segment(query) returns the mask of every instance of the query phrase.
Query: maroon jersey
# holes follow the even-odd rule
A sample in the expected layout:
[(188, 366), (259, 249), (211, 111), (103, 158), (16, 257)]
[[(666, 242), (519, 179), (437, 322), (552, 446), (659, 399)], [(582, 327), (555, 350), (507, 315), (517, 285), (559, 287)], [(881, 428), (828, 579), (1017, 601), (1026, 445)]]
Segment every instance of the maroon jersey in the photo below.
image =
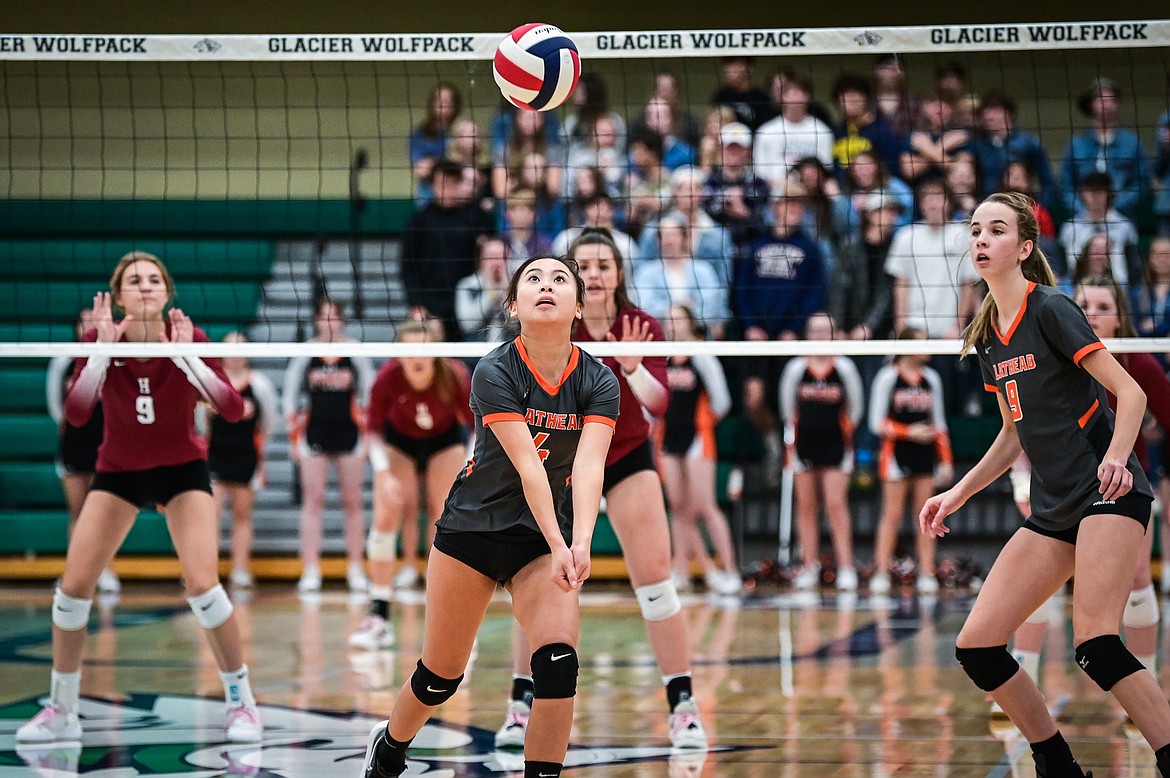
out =
[(453, 395), (445, 400), (441, 397), (436, 381), (423, 391), (415, 390), (407, 380), (403, 366), (396, 360), (390, 360), (380, 368), (372, 388), (367, 413), (367, 432), (380, 436), (387, 425), (399, 434), (414, 439), (428, 439), (444, 433), (458, 422), (471, 429), (473, 419), (470, 408), (470, 377), (464, 364), (456, 360), (442, 360), (454, 376)]
[[(1157, 360), (1149, 354), (1142, 353), (1118, 354), (1117, 359), (1136, 381), (1147, 397), (1147, 409), (1161, 428), (1164, 434), (1170, 433), (1170, 383)], [(1144, 469), (1149, 467), (1147, 448), (1144, 434), (1139, 434), (1135, 440), (1134, 451)], [(1116, 412), (1116, 396), (1107, 392), (1109, 407)]]
[[(620, 388), (620, 413), (606, 459), (606, 466), (610, 466), (631, 452), (649, 438), (650, 426), (641, 404), (623, 375), (617, 361), (611, 356), (601, 360), (617, 376)], [(640, 326), (642, 321), (648, 321), (652, 341), (665, 341), (663, 328), (656, 319), (641, 309), (630, 307), (619, 312), (610, 331), (617, 340), (621, 338), (624, 317), (630, 317), (632, 325)], [(669, 387), (666, 357), (644, 357), (641, 363), (663, 387)], [(576, 324), (573, 340), (584, 343), (594, 342), (582, 320)], [(659, 407), (649, 407), (644, 410), (654, 417), (662, 417), (666, 412), (669, 402), (669, 391), (664, 393), (665, 399)]]
[[(70, 423), (79, 426), (88, 419), (99, 395), (104, 413), (104, 432), (96, 466), (98, 472), (137, 471), (207, 459), (207, 442), (195, 431), (194, 410), (202, 395), (184, 372), (170, 359), (110, 358), (103, 384), (97, 387), (88, 384), (83, 372), (87, 358), (76, 359), (73, 386), (66, 400), (65, 413)], [(242, 417), (243, 401), (219, 366), (218, 359), (203, 359), (217, 380), (205, 385), (206, 399), (225, 421), (234, 422)], [(208, 342), (207, 334), (196, 327), (193, 342)], [(92, 330), (83, 337), (83, 342), (96, 342), (98, 331)]]

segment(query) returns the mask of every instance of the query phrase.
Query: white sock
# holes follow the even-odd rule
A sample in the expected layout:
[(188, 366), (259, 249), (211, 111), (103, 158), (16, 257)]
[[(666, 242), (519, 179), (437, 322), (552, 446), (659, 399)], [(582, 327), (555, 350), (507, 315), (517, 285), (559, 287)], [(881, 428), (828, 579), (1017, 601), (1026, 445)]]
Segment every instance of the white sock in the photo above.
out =
[(52, 669), (51, 675), (50, 704), (68, 713), (78, 714), (79, 708), (80, 680), (81, 675), (80, 670), (70, 673), (63, 673)]
[(256, 706), (256, 701), (249, 682), (248, 666), (244, 664), (238, 670), (219, 673), (224, 688), (225, 700), (229, 708), (233, 708), (241, 706)]
[(368, 590), (369, 598), (372, 600), (379, 600), (389, 602), (392, 595), (392, 589), (390, 585), (383, 586), (375, 585), (371, 585)]
[(1032, 679), (1034, 683), (1039, 684), (1040, 652), (1036, 652), (1019, 650), (1015, 650), (1012, 655), (1016, 660)]

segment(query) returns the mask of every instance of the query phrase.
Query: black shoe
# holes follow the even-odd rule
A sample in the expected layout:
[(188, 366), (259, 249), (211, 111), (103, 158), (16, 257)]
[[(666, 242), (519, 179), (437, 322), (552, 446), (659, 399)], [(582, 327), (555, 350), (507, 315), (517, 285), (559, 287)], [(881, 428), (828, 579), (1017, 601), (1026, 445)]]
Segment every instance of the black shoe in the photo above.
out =
[(388, 770), (381, 765), (377, 757), (378, 746), (386, 737), (388, 721), (381, 721), (371, 730), (368, 740), (362, 774), (363, 778), (398, 778), (405, 770), (405, 764), (394, 770)]

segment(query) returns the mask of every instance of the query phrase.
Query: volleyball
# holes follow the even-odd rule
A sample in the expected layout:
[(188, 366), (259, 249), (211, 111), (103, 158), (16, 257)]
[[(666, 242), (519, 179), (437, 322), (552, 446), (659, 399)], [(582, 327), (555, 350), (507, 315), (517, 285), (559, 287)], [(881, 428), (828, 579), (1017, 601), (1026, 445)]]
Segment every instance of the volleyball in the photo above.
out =
[(525, 110), (547, 111), (562, 105), (575, 90), (581, 71), (580, 60), (576, 45), (564, 32), (554, 25), (539, 23), (529, 23), (515, 29), (500, 42), (494, 58), (493, 69), (494, 78), (504, 97), (514, 105)]

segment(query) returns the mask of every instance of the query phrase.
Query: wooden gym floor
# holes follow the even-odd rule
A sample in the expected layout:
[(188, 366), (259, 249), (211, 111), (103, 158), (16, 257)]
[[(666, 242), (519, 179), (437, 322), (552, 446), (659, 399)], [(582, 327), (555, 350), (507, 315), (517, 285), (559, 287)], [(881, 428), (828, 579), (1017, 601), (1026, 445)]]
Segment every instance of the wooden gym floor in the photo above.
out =
[[(999, 776), (1033, 775), (1027, 746), (1011, 728), (990, 726), (987, 704), (953, 660), (953, 641), (971, 601), (966, 594), (891, 598), (764, 592), (729, 600), (689, 594), (684, 600), (691, 623), (696, 689), (713, 747), (708, 754), (672, 754), (667, 741), (665, 700), (638, 610), (627, 588), (595, 581), (583, 595), (582, 668), (566, 776), (596, 777)], [(50, 664), (50, 586), (4, 584), (0, 591), (0, 776), (154, 776), (292, 778), (358, 776), (368, 728), (386, 714), (417, 659), (423, 619), (422, 592), (406, 592), (393, 607), (398, 646), (375, 654), (347, 650), (346, 637), (364, 615), (365, 603), (336, 588), (303, 600), (288, 583), (268, 583), (236, 597), (253, 679), (268, 731), (262, 748), (226, 746), (222, 739), (222, 691), (209, 651), (176, 585), (130, 582), (120, 597), (95, 604), (82, 687), (86, 728), (82, 748), (17, 750), (13, 734), (47, 692)], [(488, 612), (465, 684), (416, 740), (411, 773), (436, 777), (520, 775), (521, 757), (492, 751), (492, 734), (501, 723), (510, 680), (510, 612), (503, 594)], [(1097, 775), (1154, 776), (1152, 753), (1128, 736), (1120, 709), (1072, 665), (1067, 613), (1048, 635), (1042, 685), (1079, 759)]]

